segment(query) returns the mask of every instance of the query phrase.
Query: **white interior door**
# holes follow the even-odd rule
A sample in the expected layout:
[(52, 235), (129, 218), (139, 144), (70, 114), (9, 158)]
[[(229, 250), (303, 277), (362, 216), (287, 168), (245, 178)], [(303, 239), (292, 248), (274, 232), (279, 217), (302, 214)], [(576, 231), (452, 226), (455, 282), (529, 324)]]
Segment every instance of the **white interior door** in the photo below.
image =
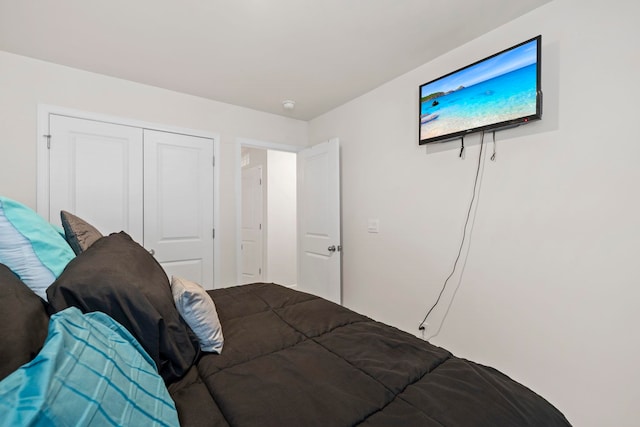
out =
[(213, 287), (213, 140), (205, 138), (144, 129), (144, 245), (156, 258), (166, 271), (168, 276), (175, 275), (198, 282), (209, 290)]
[(297, 169), (298, 173), (298, 234), (299, 238), (298, 251), (298, 286), (300, 290), (314, 294), (340, 304), (341, 300), (341, 247), (340, 222), (339, 140), (335, 138), (302, 151), (298, 153)]
[(104, 235), (125, 230), (135, 241), (142, 242), (143, 237), (142, 158), (142, 129), (128, 126), (56, 115), (50, 115), (49, 120), (50, 145), (49, 154), (49, 201), (48, 218), (50, 222), (60, 224), (60, 210), (68, 210), (92, 224)]
[(263, 215), (264, 217), (263, 206), (262, 167), (242, 168), (242, 227), (241, 232), (242, 236), (241, 241), (242, 265), (242, 283), (252, 283), (261, 281), (263, 277)]

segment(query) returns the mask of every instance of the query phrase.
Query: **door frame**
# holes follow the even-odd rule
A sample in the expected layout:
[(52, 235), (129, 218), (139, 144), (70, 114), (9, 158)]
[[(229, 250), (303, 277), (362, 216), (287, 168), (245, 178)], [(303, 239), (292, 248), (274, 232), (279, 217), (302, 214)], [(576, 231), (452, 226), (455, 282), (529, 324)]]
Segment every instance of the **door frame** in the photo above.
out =
[[(213, 169), (214, 188), (213, 201), (214, 229), (219, 230), (220, 223), (219, 182), (219, 164), (214, 159), (220, 159), (220, 134), (212, 132), (182, 127), (171, 126), (163, 124), (143, 121), (134, 119), (91, 112), (52, 105), (40, 103), (37, 105), (36, 170), (36, 210), (39, 215), (48, 220), (49, 214), (49, 153), (48, 148), (49, 118), (51, 114), (133, 127), (201, 137), (213, 140), (214, 164)], [(220, 282), (220, 257), (219, 238), (214, 238), (214, 276), (213, 282), (214, 289)]]
[[(242, 200), (241, 196), (242, 186), (241, 181), (242, 169), (241, 164), (242, 156), (241, 152), (243, 147), (286, 152), (297, 153), (307, 148), (306, 146), (298, 146), (264, 141), (248, 138), (236, 137), (235, 158), (235, 183), (236, 205), (236, 279), (237, 283), (242, 283), (242, 254), (241, 250), (242, 238), (242, 219), (241, 215), (242, 211)], [(263, 265), (263, 279), (266, 272), (266, 266)]]

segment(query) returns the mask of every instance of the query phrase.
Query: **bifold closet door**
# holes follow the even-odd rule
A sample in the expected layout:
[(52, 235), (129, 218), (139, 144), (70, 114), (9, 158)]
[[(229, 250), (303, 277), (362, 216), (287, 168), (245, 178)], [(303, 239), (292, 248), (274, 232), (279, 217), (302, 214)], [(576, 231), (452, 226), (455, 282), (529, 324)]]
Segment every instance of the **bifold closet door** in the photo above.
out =
[(144, 237), (145, 247), (154, 254), (169, 276), (174, 275), (198, 282), (208, 289), (213, 289), (213, 140), (205, 138), (144, 129)]
[(195, 281), (209, 289), (213, 287), (213, 139), (204, 138), (78, 118), (51, 114), (49, 118), (50, 147), (49, 152), (49, 195), (48, 214), (50, 222), (60, 224), (60, 210), (67, 210), (92, 224), (105, 235), (123, 230), (154, 255), (169, 276), (176, 275)]
[(105, 235), (123, 230), (130, 234), (135, 241), (142, 242), (143, 236), (143, 175), (141, 166), (143, 161), (143, 131), (139, 128), (51, 114), (49, 118), (50, 143), (49, 156), (49, 221), (60, 225), (60, 211), (65, 210), (75, 214), (92, 224)]

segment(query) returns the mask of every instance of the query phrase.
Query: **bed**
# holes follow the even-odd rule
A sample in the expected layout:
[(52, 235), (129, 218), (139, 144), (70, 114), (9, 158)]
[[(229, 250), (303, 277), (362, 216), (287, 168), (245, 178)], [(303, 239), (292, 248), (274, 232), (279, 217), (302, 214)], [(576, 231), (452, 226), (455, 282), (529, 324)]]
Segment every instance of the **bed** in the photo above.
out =
[(216, 304), (225, 335), (225, 348), (221, 355), (204, 354), (184, 378), (168, 386), (182, 420), (187, 425), (246, 426), (564, 426), (569, 424), (560, 412), (538, 395), (494, 369), (452, 356), (448, 351), (323, 299), (276, 285), (263, 283), (210, 291)]
[[(31, 290), (11, 268), (0, 265), (0, 425), (40, 425), (68, 423), (74, 425), (278, 426), (569, 426), (563, 414), (539, 395), (496, 370), (452, 355), (446, 350), (319, 297), (271, 283), (258, 283), (204, 292), (215, 307), (219, 332), (224, 335), (224, 345), (213, 352), (205, 350), (196, 325), (178, 310), (170, 282), (155, 259), (124, 232), (97, 238), (70, 260), (46, 291), (47, 302)], [(72, 359), (64, 363), (61, 354)]]

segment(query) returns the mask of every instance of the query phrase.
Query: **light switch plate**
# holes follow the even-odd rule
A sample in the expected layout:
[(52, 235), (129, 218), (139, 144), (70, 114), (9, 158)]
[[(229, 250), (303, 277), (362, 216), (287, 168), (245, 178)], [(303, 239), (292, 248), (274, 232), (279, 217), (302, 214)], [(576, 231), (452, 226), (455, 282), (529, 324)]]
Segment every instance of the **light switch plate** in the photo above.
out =
[(367, 231), (370, 233), (378, 233), (379, 231), (379, 220), (377, 219), (369, 219), (368, 222)]

